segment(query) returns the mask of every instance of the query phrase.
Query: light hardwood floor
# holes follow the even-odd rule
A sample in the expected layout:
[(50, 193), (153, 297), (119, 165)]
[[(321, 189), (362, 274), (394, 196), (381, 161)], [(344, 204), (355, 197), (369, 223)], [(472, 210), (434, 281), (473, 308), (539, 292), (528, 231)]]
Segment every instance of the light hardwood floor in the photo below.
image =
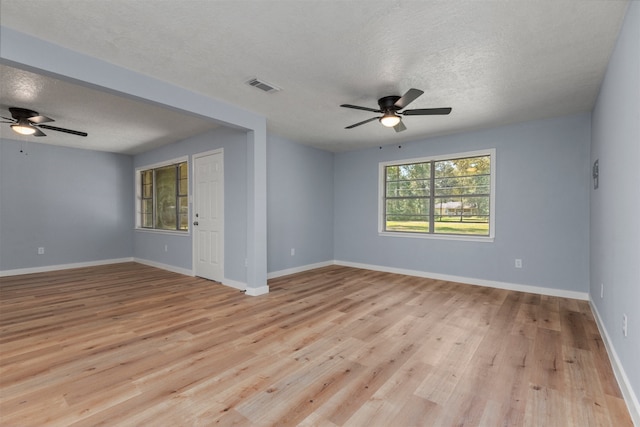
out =
[(5, 426), (215, 426), (460, 426), (631, 426), (631, 420), (614, 378), (602, 341), (587, 302), (334, 266), (269, 281), (271, 293), (256, 298), (206, 280), (184, 276), (133, 263), (1, 278), (0, 333), (0, 425)]

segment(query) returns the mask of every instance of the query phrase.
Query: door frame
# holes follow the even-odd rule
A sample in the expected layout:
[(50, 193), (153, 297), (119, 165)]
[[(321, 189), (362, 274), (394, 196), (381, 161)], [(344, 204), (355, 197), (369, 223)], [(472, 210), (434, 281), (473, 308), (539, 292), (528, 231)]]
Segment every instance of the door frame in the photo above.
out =
[(190, 206), (190, 228), (192, 240), (192, 267), (193, 275), (196, 276), (197, 254), (197, 248), (194, 222), (195, 220), (195, 212), (197, 192), (196, 191), (196, 159), (212, 155), (220, 154), (222, 157), (223, 172), (222, 170), (222, 184), (219, 196), (222, 200), (223, 206), (221, 214), (221, 220), (222, 224), (221, 231), (221, 274), (220, 283), (222, 283), (225, 276), (225, 231), (224, 196), (224, 150), (221, 146), (221, 148), (198, 153), (192, 155), (192, 167), (191, 173), (192, 177), (191, 181), (192, 193), (192, 198)]

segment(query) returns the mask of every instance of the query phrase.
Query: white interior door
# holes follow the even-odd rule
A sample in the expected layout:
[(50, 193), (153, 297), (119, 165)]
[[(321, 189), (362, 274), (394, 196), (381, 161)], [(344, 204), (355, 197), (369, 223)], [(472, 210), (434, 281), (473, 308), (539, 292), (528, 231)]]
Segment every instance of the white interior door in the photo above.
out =
[(194, 189), (193, 214), (194, 268), (195, 275), (201, 277), (221, 282), (224, 276), (224, 171), (223, 152), (222, 149), (204, 153), (194, 156)]

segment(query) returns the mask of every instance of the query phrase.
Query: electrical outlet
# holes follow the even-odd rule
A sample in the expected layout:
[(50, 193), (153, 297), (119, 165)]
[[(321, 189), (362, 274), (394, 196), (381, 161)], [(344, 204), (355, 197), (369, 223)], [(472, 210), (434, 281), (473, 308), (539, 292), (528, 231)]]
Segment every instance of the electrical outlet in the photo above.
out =
[(44, 247), (38, 247), (37, 252), (40, 255), (44, 254), (45, 250)]
[(291, 248), (291, 252), (290, 250), (291, 256), (295, 256), (295, 248)]
[(522, 268), (522, 259), (515, 259), (515, 268)]
[(604, 296), (604, 285), (605, 284), (601, 283), (601, 287), (600, 296), (602, 299)]
[(168, 252), (168, 246), (166, 243), (164, 246), (164, 252)]
[(628, 333), (628, 319), (626, 314), (623, 314), (622, 319), (623, 317), (623, 322), (622, 326), (623, 336), (626, 337), (627, 337)]

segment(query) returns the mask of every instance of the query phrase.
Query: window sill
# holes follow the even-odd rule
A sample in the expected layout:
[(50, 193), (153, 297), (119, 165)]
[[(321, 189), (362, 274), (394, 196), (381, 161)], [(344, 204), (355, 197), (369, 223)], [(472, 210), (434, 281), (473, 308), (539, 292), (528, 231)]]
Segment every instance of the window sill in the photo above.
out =
[(179, 231), (154, 229), (142, 228), (135, 228), (134, 231), (139, 232), (157, 234), (163, 234), (177, 236), (190, 236), (190, 232), (188, 231)]
[(494, 236), (481, 236), (463, 235), (441, 234), (414, 233), (406, 232), (392, 232), (382, 231), (377, 234), (380, 236), (389, 237), (410, 238), (427, 239), (442, 240), (465, 241), (485, 243), (490, 243), (494, 242)]

